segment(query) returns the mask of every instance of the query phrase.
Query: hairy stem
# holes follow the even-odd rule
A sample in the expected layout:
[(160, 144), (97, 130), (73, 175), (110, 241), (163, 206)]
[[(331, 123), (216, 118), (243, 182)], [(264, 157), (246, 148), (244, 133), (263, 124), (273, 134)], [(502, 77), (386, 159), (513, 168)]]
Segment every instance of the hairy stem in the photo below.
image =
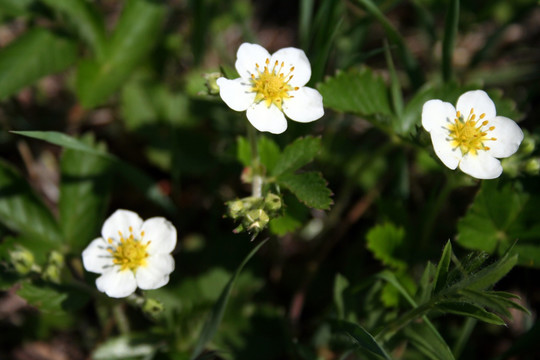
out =
[(257, 198), (262, 197), (262, 191), (263, 179), (261, 173), (260, 157), (259, 156), (257, 142), (257, 136), (255, 128), (248, 123), (248, 138), (250, 143), (251, 151), (251, 158), (252, 177), (253, 175), (252, 184), (252, 196)]

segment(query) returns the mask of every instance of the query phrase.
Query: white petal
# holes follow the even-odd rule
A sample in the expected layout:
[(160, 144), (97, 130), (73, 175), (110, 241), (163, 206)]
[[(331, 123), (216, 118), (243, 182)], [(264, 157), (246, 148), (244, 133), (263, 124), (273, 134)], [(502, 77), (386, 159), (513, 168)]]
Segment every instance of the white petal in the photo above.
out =
[(484, 151), (479, 151), (476, 155), (466, 154), (460, 162), (459, 167), (463, 172), (473, 177), (480, 179), (492, 179), (496, 178), (500, 176), (503, 170), (499, 160), (488, 154)]
[(135, 292), (137, 285), (133, 272), (129, 270), (120, 271), (118, 267), (114, 267), (102, 274), (103, 275), (96, 279), (96, 285), (99, 291), (104, 292), (110, 297), (117, 298), (127, 297), (128, 296)]
[(470, 113), (471, 109), (474, 109), (474, 114), (476, 114), (476, 119), (478, 119), (481, 114), (485, 113), (485, 119), (489, 120), (493, 119), (496, 115), (496, 110), (495, 105), (486, 92), (482, 90), (477, 90), (473, 91), (469, 91), (461, 95), (458, 100), (456, 105), (456, 109), (461, 112), (464, 118), (466, 119)]
[(487, 126), (488, 127), (494, 126), (495, 128), (491, 131), (486, 132), (488, 137), (493, 137), (497, 140), (489, 141), (485, 143), (491, 149), (486, 152), (495, 157), (500, 158), (509, 157), (517, 151), (523, 139), (523, 133), (520, 127), (512, 120), (505, 117), (498, 116), (491, 120), (490, 120)]
[(85, 249), (82, 254), (83, 265), (86, 270), (90, 272), (98, 273), (102, 273), (113, 265), (112, 259), (112, 255), (107, 251), (108, 245), (103, 238), (97, 238), (92, 241)]
[(131, 227), (135, 235), (140, 231), (143, 221), (136, 213), (128, 210), (124, 210), (120, 209), (111, 215), (105, 222), (102, 228), (102, 237), (107, 241), (110, 237), (114, 240), (120, 240), (119, 232), (121, 232), (124, 237), (128, 237), (130, 233), (129, 228)]
[(239, 48), (237, 52), (237, 59), (235, 65), (235, 67), (241, 78), (250, 79), (252, 74), (257, 74), (256, 64), (258, 64), (261, 70), (264, 68), (266, 59), (270, 60), (271, 57), (267, 50), (260, 45), (247, 43), (243, 43)]
[(155, 217), (149, 219), (144, 222), (141, 229), (144, 233), (143, 242), (150, 242), (147, 248), (147, 252), (151, 255), (156, 254), (169, 254), (174, 250), (177, 240), (177, 235), (176, 228), (168, 221), (162, 217)]
[(248, 80), (240, 78), (230, 80), (222, 77), (217, 80), (217, 84), (220, 89), (220, 96), (225, 103), (232, 109), (236, 111), (245, 111), (254, 101), (256, 93), (251, 91), (252, 87)]
[(263, 100), (257, 104), (254, 104), (248, 108), (246, 115), (251, 124), (258, 130), (263, 132), (264, 131), (276, 134), (283, 133), (287, 128), (287, 122), (283, 113), (273, 104), (269, 108)]
[(138, 287), (145, 290), (156, 289), (163, 286), (169, 282), (169, 274), (173, 271), (175, 266), (173, 257), (170, 255), (161, 255), (150, 256), (147, 260), (147, 265), (143, 267), (139, 267), (136, 272), (136, 279)]
[(290, 93), (293, 97), (289, 99), (285, 99), (283, 105), (283, 110), (290, 119), (300, 122), (310, 122), (319, 119), (324, 115), (323, 100), (322, 96), (317, 90), (307, 87), (303, 87)]
[(457, 148), (453, 148), (451, 144), (447, 139), (447, 135), (442, 132), (432, 132), (431, 135), (432, 143), (436, 154), (443, 163), (449, 168), (453, 170), (457, 167), (462, 157), (461, 151)]
[(422, 124), (425, 130), (429, 132), (433, 131), (435, 129), (446, 129), (450, 122), (453, 122), (456, 116), (456, 110), (452, 104), (438, 100), (430, 100), (424, 103), (422, 111)]
[[(292, 87), (302, 87), (308, 82), (311, 76), (311, 67), (308, 59), (303, 50), (291, 47), (287, 47), (279, 50), (273, 54), (270, 60), (270, 65), (272, 68), (277, 60), (278, 64), (280, 68), (282, 61), (284, 64), (283, 69), (280, 71), (285, 75), (289, 74), (293, 76), (289, 83)], [(295, 68), (291, 73), (291, 68)]]

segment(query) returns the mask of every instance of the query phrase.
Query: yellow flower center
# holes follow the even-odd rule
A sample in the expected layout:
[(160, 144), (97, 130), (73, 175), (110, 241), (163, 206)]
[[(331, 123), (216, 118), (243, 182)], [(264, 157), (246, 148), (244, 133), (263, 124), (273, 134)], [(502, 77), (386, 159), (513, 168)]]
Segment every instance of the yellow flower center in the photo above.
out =
[(293, 96), (288, 94), (291, 91), (298, 90), (298, 87), (292, 87), (289, 83), (293, 76), (294, 67), (291, 67), (288, 74), (284, 74), (282, 71), (285, 65), (283, 61), (281, 64), (276, 60), (272, 68), (269, 67), (269, 59), (266, 59), (264, 69), (261, 71), (259, 64), (256, 64), (257, 71), (257, 75), (251, 73), (252, 91), (257, 93), (255, 98), (255, 102), (265, 101), (267, 108), (274, 104), (282, 111), (282, 104), (284, 99), (292, 98)]
[[(146, 266), (146, 259), (149, 255), (146, 250), (151, 241), (149, 241), (143, 244), (142, 240), (144, 236), (144, 232), (140, 232), (140, 239), (136, 239), (133, 234), (133, 230), (130, 226), (129, 229), (130, 235), (126, 237), (119, 231), (118, 233), (120, 237), (120, 243), (115, 247), (109, 247), (108, 250), (112, 255), (114, 264), (120, 266), (122, 271), (127, 269), (134, 271), (141, 266)], [(114, 240), (110, 237), (107, 242), (112, 245)]]
[(488, 132), (492, 131), (496, 128), (493, 126), (488, 126), (489, 122), (487, 120), (483, 120), (486, 113), (482, 113), (477, 121), (473, 110), (472, 108), (466, 120), (459, 111), (457, 111), (455, 120), (449, 127), (451, 144), (455, 148), (459, 147), (463, 155), (469, 153), (475, 156), (480, 149), (485, 151), (491, 149), (484, 144), (488, 141), (494, 141), (498, 139), (488, 136)]

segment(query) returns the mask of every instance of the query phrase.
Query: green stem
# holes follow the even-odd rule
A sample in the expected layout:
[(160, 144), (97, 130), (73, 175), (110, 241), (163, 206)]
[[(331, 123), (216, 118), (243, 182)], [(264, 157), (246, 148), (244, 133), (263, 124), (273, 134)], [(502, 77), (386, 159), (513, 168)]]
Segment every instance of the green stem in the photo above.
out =
[(113, 315), (116, 321), (116, 323), (121, 334), (126, 335), (124, 334), (129, 334), (130, 330), (129, 322), (126, 315), (125, 316), (124, 308), (124, 304), (123, 303), (119, 303), (114, 305), (113, 310)]
[(446, 202), (447, 199), (454, 187), (454, 175), (449, 175), (445, 180), (445, 182), (442, 188), (439, 192), (435, 200), (432, 204), (429, 211), (427, 213), (423, 223), (424, 224), (422, 234), (421, 240), (421, 244), (426, 244), (432, 232), (434, 225), (436, 219), (439, 214), (442, 207)]
[(409, 323), (414, 320), (423, 316), (428, 313), (436, 301), (433, 299), (407, 312), (401, 316), (395, 319), (389, 323), (374, 336), (378, 339), (382, 339), (386, 337), (394, 334)]
[(260, 159), (258, 152), (257, 139), (256, 129), (250, 124), (248, 124), (248, 138), (250, 143), (251, 149), (251, 154), (252, 162), (251, 166), (252, 170), (252, 196), (258, 198), (262, 197), (262, 190), (263, 180), (261, 172), (261, 168)]
[(454, 356), (457, 360), (459, 358), (466, 344), (469, 339), (472, 332), (478, 321), (473, 318), (467, 318), (460, 333), (460, 335), (455, 344), (452, 350)]

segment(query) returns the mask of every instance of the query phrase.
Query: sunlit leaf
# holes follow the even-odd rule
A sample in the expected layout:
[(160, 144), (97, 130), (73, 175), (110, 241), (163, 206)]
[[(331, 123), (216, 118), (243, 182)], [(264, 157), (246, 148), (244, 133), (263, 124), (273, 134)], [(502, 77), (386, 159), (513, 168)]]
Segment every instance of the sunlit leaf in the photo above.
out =
[(149, 53), (151, 49), (155, 46), (157, 35), (162, 26), (166, 12), (165, 6), (152, 1), (142, 0), (126, 2), (122, 14), (111, 38), (106, 44), (102, 59), (84, 60), (79, 66), (76, 83), (77, 94), (85, 107), (90, 108), (98, 105), (104, 102), (123, 85), (135, 69)]
[(312, 161), (321, 148), (321, 138), (308, 136), (309, 137), (300, 138), (295, 141), (284, 149), (279, 159), (275, 160), (275, 167), (274, 167), (271, 175), (278, 176), (286, 172), (293, 172)]
[[(102, 156), (92, 155), (82, 151), (67, 148), (63, 153), (61, 163), (61, 173), (62, 179), (60, 187), (60, 198), (59, 202), (60, 224), (65, 240), (71, 246), (73, 251), (82, 250), (91, 240), (97, 236), (104, 217), (109, 196), (112, 177), (112, 172), (110, 168), (110, 162)], [(94, 141), (89, 135), (80, 140), (90, 144)]]
[(332, 203), (331, 192), (326, 185), (326, 180), (322, 177), (320, 173), (314, 172), (305, 172), (307, 173), (293, 174), (288, 173), (278, 176), (277, 183), (286, 188), (294, 194), (301, 202), (310, 207), (325, 210), (329, 209)]
[(399, 228), (390, 223), (387, 223), (382, 225), (378, 225), (369, 230), (366, 236), (367, 244), (367, 248), (372, 251), (375, 257), (376, 258), (385, 264), (400, 270), (406, 269), (407, 265), (404, 261), (399, 258), (399, 254), (405, 238), (405, 232), (403, 228)]
[(339, 72), (333, 77), (327, 78), (323, 83), (319, 84), (318, 88), (322, 95), (325, 107), (339, 111), (352, 113), (363, 116), (368, 116), (378, 114), (391, 115), (390, 97), (388, 88), (381, 77), (376, 75), (369, 68), (363, 68), (361, 71), (353, 70), (346, 72)]
[(33, 84), (41, 78), (47, 75), (59, 72), (67, 68), (75, 62), (77, 53), (77, 48), (76, 43), (69, 39), (41, 28), (34, 28), (21, 36), (4, 48), (0, 50), (0, 100), (4, 99), (25, 87)]
[(522, 215), (529, 197), (527, 194), (509, 184), (498, 186), (497, 182), (484, 182), (467, 213), (458, 223), (458, 235), (456, 239), (459, 244), (467, 248), (481, 250), (492, 253), (496, 251), (506, 250), (513, 241), (517, 239), (518, 234), (524, 226), (520, 217)]
[(66, 20), (93, 49), (100, 58), (103, 54), (104, 49), (103, 49), (105, 38), (105, 28), (103, 19), (96, 10), (96, 9), (90, 2), (83, 0), (40, 0), (48, 6), (64, 15)]

